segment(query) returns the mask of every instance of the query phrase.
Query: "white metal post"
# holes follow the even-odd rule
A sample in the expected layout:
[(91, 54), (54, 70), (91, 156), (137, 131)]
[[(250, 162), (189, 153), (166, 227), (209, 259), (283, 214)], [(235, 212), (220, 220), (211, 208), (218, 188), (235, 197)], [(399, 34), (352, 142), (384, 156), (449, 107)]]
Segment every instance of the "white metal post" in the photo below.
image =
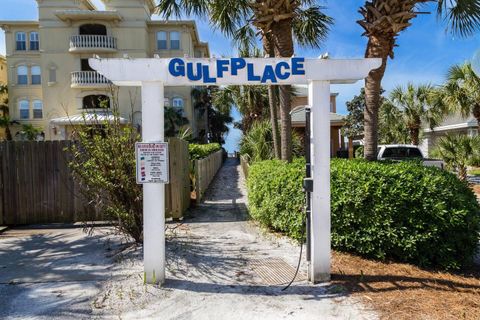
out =
[(327, 81), (310, 81), (308, 91), (308, 101), (311, 108), (311, 145), (313, 189), (311, 200), (311, 225), (310, 229), (311, 249), (311, 258), (309, 268), (309, 280), (314, 283), (330, 280), (330, 261), (331, 257), (330, 222), (330, 114), (330, 83)]
[[(144, 269), (147, 283), (155, 283), (160, 284), (164, 282), (165, 278), (165, 185), (162, 183), (147, 183), (143, 185), (143, 225), (144, 231), (143, 235), (144, 243)], [(142, 142), (164, 142), (164, 86), (162, 82), (142, 82)]]

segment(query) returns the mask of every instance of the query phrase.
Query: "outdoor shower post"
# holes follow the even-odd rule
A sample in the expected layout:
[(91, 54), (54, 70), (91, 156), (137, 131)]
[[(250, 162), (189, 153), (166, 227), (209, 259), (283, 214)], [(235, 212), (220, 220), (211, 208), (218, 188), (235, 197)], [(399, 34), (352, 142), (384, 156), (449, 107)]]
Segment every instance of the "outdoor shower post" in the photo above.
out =
[[(144, 270), (147, 283), (151, 283), (162, 284), (165, 280), (165, 184), (161, 183), (145, 183), (143, 186), (143, 214)], [(161, 82), (142, 82), (141, 88), (142, 106), (142, 142), (164, 142), (164, 84)]]
[(311, 119), (310, 123), (311, 141), (310, 147), (312, 168), (311, 169), (313, 181), (313, 191), (311, 195), (311, 210), (310, 229), (311, 245), (310, 260), (308, 273), (310, 281), (314, 283), (330, 280), (330, 256), (331, 252), (330, 227), (330, 83), (327, 81), (309, 81), (308, 88), (308, 103), (311, 108)]

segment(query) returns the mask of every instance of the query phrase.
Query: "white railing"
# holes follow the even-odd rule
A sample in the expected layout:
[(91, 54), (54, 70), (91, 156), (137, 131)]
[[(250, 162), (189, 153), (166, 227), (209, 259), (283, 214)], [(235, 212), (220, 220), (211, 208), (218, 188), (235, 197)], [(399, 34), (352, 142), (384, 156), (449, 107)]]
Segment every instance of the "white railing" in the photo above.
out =
[(106, 85), (111, 83), (109, 80), (102, 75), (95, 71), (77, 71), (71, 73), (71, 81), (72, 85), (80, 86), (93, 85)]
[(115, 37), (103, 35), (75, 35), (70, 37), (70, 49), (87, 48), (96, 48), (115, 49), (117, 48), (116, 39)]

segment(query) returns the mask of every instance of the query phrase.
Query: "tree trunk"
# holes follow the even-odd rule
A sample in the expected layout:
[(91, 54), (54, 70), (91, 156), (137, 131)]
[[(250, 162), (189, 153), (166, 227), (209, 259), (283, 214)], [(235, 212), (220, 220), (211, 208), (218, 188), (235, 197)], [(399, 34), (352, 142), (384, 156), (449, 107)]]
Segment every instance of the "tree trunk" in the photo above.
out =
[[(291, 86), (287, 85), (282, 85), (280, 88), (280, 108), (281, 130), (280, 137), (281, 135), (281, 159), (291, 162), (292, 158), (292, 137), (291, 118), (290, 114), (291, 108)], [(286, 19), (278, 22), (274, 22), (271, 27), (275, 54), (276, 57), (292, 57), (294, 53), (292, 31), (292, 23), (291, 19)]]
[(417, 145), (418, 147), (419, 141), (419, 133), (420, 131), (419, 126), (415, 126), (410, 128), (409, 129), (410, 140), (413, 145)]
[[(281, 159), (280, 135), (278, 125), (277, 102), (276, 95), (274, 91), (274, 87), (269, 84), (268, 89), (269, 104), (271, 127), (272, 125), (272, 133), (274, 148), (274, 154), (277, 159)], [(263, 45), (265, 54), (269, 57), (274, 57), (275, 53), (271, 34), (266, 33), (263, 38)]]
[(476, 104), (473, 106), (472, 113), (473, 115), (477, 121), (477, 125), (479, 130), (480, 128), (480, 104)]
[(458, 170), (457, 174), (459, 179), (462, 181), (466, 181), (467, 179), (467, 167), (463, 165), (459, 165), (457, 169), (459, 169)]
[(5, 139), (8, 141), (12, 141), (13, 138), (12, 137), (11, 131), (8, 125), (5, 128)]
[(378, 143), (378, 116), (381, 91), (381, 82), (385, 72), (388, 56), (394, 43), (394, 38), (388, 39), (370, 35), (365, 55), (366, 58), (382, 58), (382, 65), (377, 69), (371, 70), (365, 81), (365, 98), (366, 106), (364, 112), (364, 158), (371, 161), (376, 160), (376, 158)]

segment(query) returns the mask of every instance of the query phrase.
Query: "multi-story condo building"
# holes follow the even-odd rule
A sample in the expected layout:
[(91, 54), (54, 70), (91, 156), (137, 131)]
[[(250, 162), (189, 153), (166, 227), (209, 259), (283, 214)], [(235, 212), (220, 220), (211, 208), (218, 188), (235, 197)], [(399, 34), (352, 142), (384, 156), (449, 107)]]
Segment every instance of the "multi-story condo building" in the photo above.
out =
[[(130, 87), (116, 88), (114, 92), (109, 81), (91, 68), (87, 60), (94, 55), (107, 58), (118, 57), (142, 58), (159, 56), (160, 57), (209, 57), (208, 44), (200, 41), (195, 23), (191, 21), (160, 21), (151, 19), (154, 9), (154, 0), (102, 0), (106, 10), (99, 10), (88, 0), (37, 0), (39, 21), (0, 21), (0, 26), (5, 31), (10, 117), (22, 124), (30, 124), (42, 130), (46, 140), (69, 139), (72, 132), (72, 124), (81, 124), (90, 121), (92, 113), (101, 114), (107, 121), (111, 115), (102, 108), (112, 108), (114, 96), (118, 102), (121, 117), (137, 125), (141, 125), (141, 105), (140, 88)], [(187, 119), (195, 137), (202, 131), (201, 124), (205, 121), (199, 121), (200, 114), (195, 114), (190, 87), (169, 87), (165, 89), (166, 105), (182, 110)]]
[(6, 84), (7, 82), (7, 69), (6, 58), (2, 55), (0, 55), (0, 84), (2, 83)]

